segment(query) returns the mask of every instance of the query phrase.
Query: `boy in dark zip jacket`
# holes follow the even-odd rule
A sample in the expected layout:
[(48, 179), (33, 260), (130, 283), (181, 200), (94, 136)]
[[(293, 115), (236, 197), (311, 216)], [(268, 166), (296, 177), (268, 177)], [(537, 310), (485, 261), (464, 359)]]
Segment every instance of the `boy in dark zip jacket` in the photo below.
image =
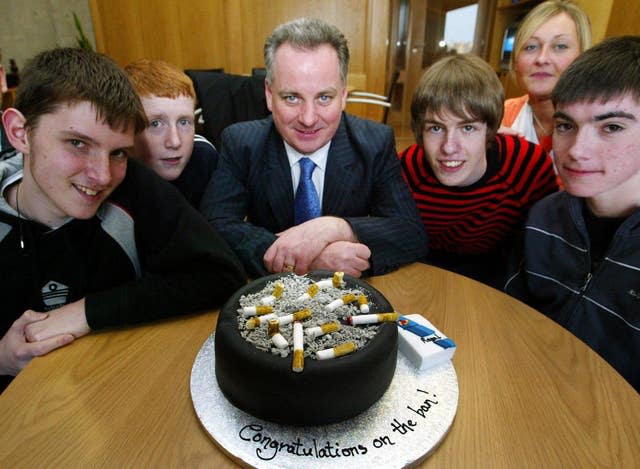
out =
[(640, 35), (608, 39), (583, 53), (562, 75), (551, 96), (555, 106), (553, 144), (557, 167), (566, 191), (546, 197), (531, 209), (525, 231), (522, 254), (513, 257), (514, 267), (504, 289), (543, 312), (587, 343), (625, 377), (640, 392)]

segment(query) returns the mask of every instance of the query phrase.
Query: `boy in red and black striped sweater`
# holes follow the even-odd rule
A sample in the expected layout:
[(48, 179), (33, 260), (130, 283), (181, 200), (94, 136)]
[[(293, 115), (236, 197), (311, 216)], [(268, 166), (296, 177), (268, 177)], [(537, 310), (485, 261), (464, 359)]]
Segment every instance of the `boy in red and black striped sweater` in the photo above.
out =
[(429, 237), (429, 262), (490, 284), (496, 284), (502, 277), (502, 250), (507, 240), (521, 227), (532, 204), (558, 189), (551, 160), (540, 147), (521, 138), (496, 134), (502, 118), (504, 97), (502, 86), (492, 68), (478, 56), (456, 55), (444, 58), (428, 69), (421, 79), (412, 99), (412, 126), (418, 142), (402, 152), (400, 158), (404, 176), (419, 210)]

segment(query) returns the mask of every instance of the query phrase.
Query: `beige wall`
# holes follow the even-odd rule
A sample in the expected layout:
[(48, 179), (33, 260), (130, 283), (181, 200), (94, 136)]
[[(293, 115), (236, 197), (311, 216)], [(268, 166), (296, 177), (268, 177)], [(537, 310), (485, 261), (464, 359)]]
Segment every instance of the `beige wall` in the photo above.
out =
[(75, 38), (76, 33), (73, 21), (72, 12), (77, 14), (83, 26), (86, 35), (93, 44), (94, 36), (90, 11), (87, 0), (0, 0), (0, 49), (2, 49), (2, 64), (8, 68), (10, 58), (16, 59), (18, 65), (21, 69), (27, 60), (41, 51), (55, 47), (76, 46)]
[(378, 49), (384, 49), (383, 66), (386, 59), (386, 42), (388, 30), (388, 0), (278, 0), (217, 0), (189, 2), (189, 9), (183, 1), (167, 0), (90, 0), (98, 49), (108, 54), (122, 65), (142, 57), (167, 60), (180, 68), (210, 68), (223, 67), (228, 73), (249, 73), (253, 67), (263, 67), (262, 50), (265, 38), (280, 23), (302, 16), (316, 16), (334, 24), (347, 35), (352, 54), (351, 73), (363, 73), (371, 60), (380, 60)]

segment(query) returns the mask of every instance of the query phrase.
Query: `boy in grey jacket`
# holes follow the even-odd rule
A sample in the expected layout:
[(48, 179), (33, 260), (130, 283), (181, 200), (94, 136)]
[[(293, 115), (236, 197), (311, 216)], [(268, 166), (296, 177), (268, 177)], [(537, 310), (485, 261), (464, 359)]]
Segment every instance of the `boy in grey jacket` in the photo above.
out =
[(33, 358), (67, 344), (93, 330), (139, 323), (174, 315), (215, 308), (246, 281), (244, 270), (225, 242), (178, 192), (146, 167), (129, 160), (136, 134), (146, 127), (144, 109), (123, 71), (107, 57), (81, 49), (56, 49), (38, 54), (25, 69), (14, 108), (6, 109), (1, 119), (15, 153), (0, 160), (0, 291), (0, 389)]

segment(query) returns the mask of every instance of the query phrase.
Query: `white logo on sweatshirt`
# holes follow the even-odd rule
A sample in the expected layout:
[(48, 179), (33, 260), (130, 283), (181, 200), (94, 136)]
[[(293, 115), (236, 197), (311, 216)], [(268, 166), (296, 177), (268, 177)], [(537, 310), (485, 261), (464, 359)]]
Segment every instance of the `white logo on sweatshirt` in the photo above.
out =
[(45, 310), (48, 311), (59, 307), (66, 304), (69, 291), (68, 286), (54, 281), (49, 281), (42, 289), (42, 298), (45, 306)]

